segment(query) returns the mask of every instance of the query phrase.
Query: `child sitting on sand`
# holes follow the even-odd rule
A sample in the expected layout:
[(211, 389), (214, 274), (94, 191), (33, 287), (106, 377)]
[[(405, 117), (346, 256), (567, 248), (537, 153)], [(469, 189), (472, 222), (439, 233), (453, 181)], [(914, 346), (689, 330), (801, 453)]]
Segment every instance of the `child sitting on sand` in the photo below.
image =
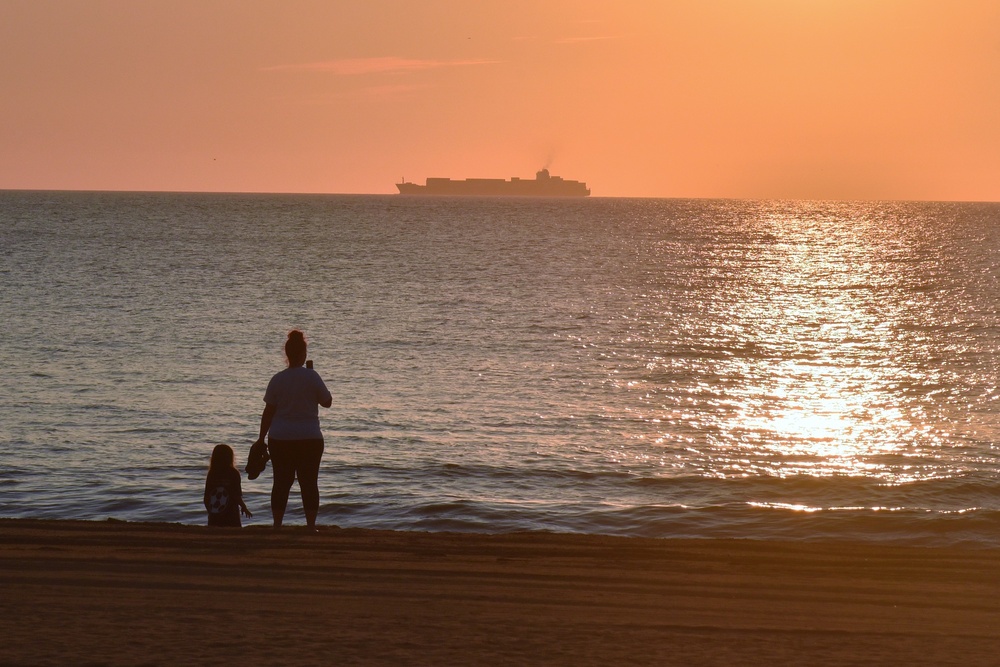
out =
[(234, 450), (227, 445), (220, 444), (214, 448), (206, 481), (204, 499), (204, 503), (208, 513), (208, 526), (241, 527), (240, 512), (249, 518), (252, 514), (243, 501), (241, 487), (241, 476), (234, 464)]

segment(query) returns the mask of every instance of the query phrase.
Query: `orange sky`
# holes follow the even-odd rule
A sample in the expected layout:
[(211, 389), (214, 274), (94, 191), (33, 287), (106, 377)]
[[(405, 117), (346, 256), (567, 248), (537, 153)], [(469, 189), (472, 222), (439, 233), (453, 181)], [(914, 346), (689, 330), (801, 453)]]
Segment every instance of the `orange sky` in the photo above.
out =
[(428, 176), (527, 177), (548, 163), (555, 174), (588, 182), (595, 196), (1000, 200), (1000, 2), (993, 0), (637, 0), (596, 1), (338, 0), (3, 0), (0, 4), (0, 188), (390, 193), (401, 176), (420, 183)]

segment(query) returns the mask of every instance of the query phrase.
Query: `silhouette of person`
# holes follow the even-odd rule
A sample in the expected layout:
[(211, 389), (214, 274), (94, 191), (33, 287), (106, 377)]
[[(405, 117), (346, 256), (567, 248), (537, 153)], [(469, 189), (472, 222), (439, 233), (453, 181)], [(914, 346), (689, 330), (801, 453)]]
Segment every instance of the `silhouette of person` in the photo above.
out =
[(264, 442), (265, 435), (273, 469), (273, 484), (271, 494), (271, 508), (275, 528), (281, 528), (291, 487), (297, 477), (308, 528), (315, 530), (320, 498), (318, 486), (318, 476), (324, 445), (318, 414), (318, 406), (332, 407), (332, 396), (319, 374), (310, 367), (304, 367), (307, 355), (307, 346), (304, 335), (300, 330), (291, 330), (288, 335), (284, 348), (288, 367), (271, 378), (264, 395), (265, 407), (261, 417), (260, 434), (256, 444)]
[(241, 476), (234, 463), (235, 458), (233, 449), (227, 445), (220, 444), (215, 447), (212, 454), (205, 485), (204, 502), (208, 515), (208, 525), (222, 527), (241, 527), (241, 513), (250, 518), (252, 514), (244, 503), (241, 488)]

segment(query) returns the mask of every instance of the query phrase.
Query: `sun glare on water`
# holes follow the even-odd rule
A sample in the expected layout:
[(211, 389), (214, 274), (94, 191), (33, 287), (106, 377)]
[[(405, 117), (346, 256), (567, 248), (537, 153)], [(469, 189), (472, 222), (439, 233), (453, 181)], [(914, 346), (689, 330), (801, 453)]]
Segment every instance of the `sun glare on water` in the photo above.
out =
[(859, 474), (867, 468), (860, 457), (893, 449), (897, 443), (879, 436), (872, 428), (876, 419), (884, 433), (888, 428), (886, 411), (891, 403), (880, 377), (880, 360), (886, 351), (880, 329), (884, 322), (872, 309), (871, 294), (886, 278), (872, 273), (874, 264), (863, 235), (856, 227), (846, 233), (821, 215), (809, 217), (795, 215), (771, 216), (767, 221), (776, 243), (771, 247), (775, 260), (762, 265), (755, 279), (771, 297), (749, 303), (742, 316), (763, 324), (770, 345), (779, 351), (779, 360), (764, 360), (770, 372), (756, 375), (768, 385), (767, 406), (758, 404), (752, 413), (744, 415), (748, 425), (769, 436), (766, 449), (788, 456), (809, 457), (792, 467), (817, 473)]
[[(878, 477), (889, 483), (899, 483), (898, 469), (885, 465), (886, 458), (902, 456), (920, 433), (924, 447), (929, 441), (919, 408), (908, 407), (900, 388), (924, 383), (916, 338), (907, 334), (925, 314), (919, 293), (899, 299), (906, 276), (886, 256), (886, 248), (893, 248), (892, 227), (864, 218), (864, 211), (825, 210), (823, 204), (789, 204), (787, 211), (760, 216), (756, 232), (763, 241), (755, 245), (738, 285), (722, 296), (729, 310), (725, 317), (737, 337), (732, 346), (756, 351), (753, 355), (720, 363), (715, 372), (734, 380), (727, 392), (735, 407), (719, 423), (717, 461), (729, 474), (804, 475), (817, 476), (840, 475)], [(735, 445), (740, 461), (734, 464), (730, 454)]]

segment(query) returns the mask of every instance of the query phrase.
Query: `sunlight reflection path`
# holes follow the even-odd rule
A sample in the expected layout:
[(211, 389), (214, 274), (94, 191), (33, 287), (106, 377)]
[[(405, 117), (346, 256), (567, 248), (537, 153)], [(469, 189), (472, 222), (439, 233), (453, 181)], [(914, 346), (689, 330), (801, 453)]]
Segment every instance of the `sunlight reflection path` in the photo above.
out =
[(664, 270), (638, 265), (646, 274), (647, 306), (625, 322), (616, 356), (649, 344), (634, 360), (642, 369), (629, 368), (618, 356), (610, 382), (633, 397), (624, 415), (641, 423), (635, 435), (646, 441), (645, 425), (655, 429), (661, 464), (669, 468), (700, 466), (700, 475), (723, 477), (857, 476), (893, 485), (960, 473), (936, 453), (959, 438), (976, 438), (971, 428), (963, 428), (959, 411), (934, 395), (954, 384), (942, 356), (963, 353), (960, 342), (952, 350), (937, 349), (930, 331), (948, 325), (939, 301), (948, 298), (951, 312), (967, 295), (946, 281), (935, 240), (913, 230), (903, 212), (890, 207), (842, 203), (779, 202), (763, 204), (755, 216), (740, 220), (711, 221), (710, 239), (727, 238), (719, 228), (732, 227), (727, 239), (705, 247), (699, 238), (664, 241), (664, 255), (681, 264)]
[[(724, 433), (749, 435), (756, 457), (771, 464), (771, 475), (878, 475), (890, 471), (878, 458), (897, 452), (905, 454), (923, 425), (916, 414), (904, 415), (898, 389), (910, 342), (894, 336), (921, 309), (923, 304), (897, 299), (903, 277), (879, 256), (886, 244), (895, 245), (899, 240), (886, 236), (886, 227), (864, 217), (864, 210), (828, 213), (819, 205), (798, 206), (802, 209), (765, 215), (762, 223), (774, 241), (765, 251), (768, 260), (750, 268), (747, 282), (756, 297), (733, 302), (732, 320), (746, 323), (755, 343), (778, 351), (777, 358), (757, 359), (743, 370), (752, 381), (743, 387), (740, 407), (723, 427)], [(924, 437), (921, 445), (937, 444)], [(901, 482), (891, 474), (885, 481)]]

